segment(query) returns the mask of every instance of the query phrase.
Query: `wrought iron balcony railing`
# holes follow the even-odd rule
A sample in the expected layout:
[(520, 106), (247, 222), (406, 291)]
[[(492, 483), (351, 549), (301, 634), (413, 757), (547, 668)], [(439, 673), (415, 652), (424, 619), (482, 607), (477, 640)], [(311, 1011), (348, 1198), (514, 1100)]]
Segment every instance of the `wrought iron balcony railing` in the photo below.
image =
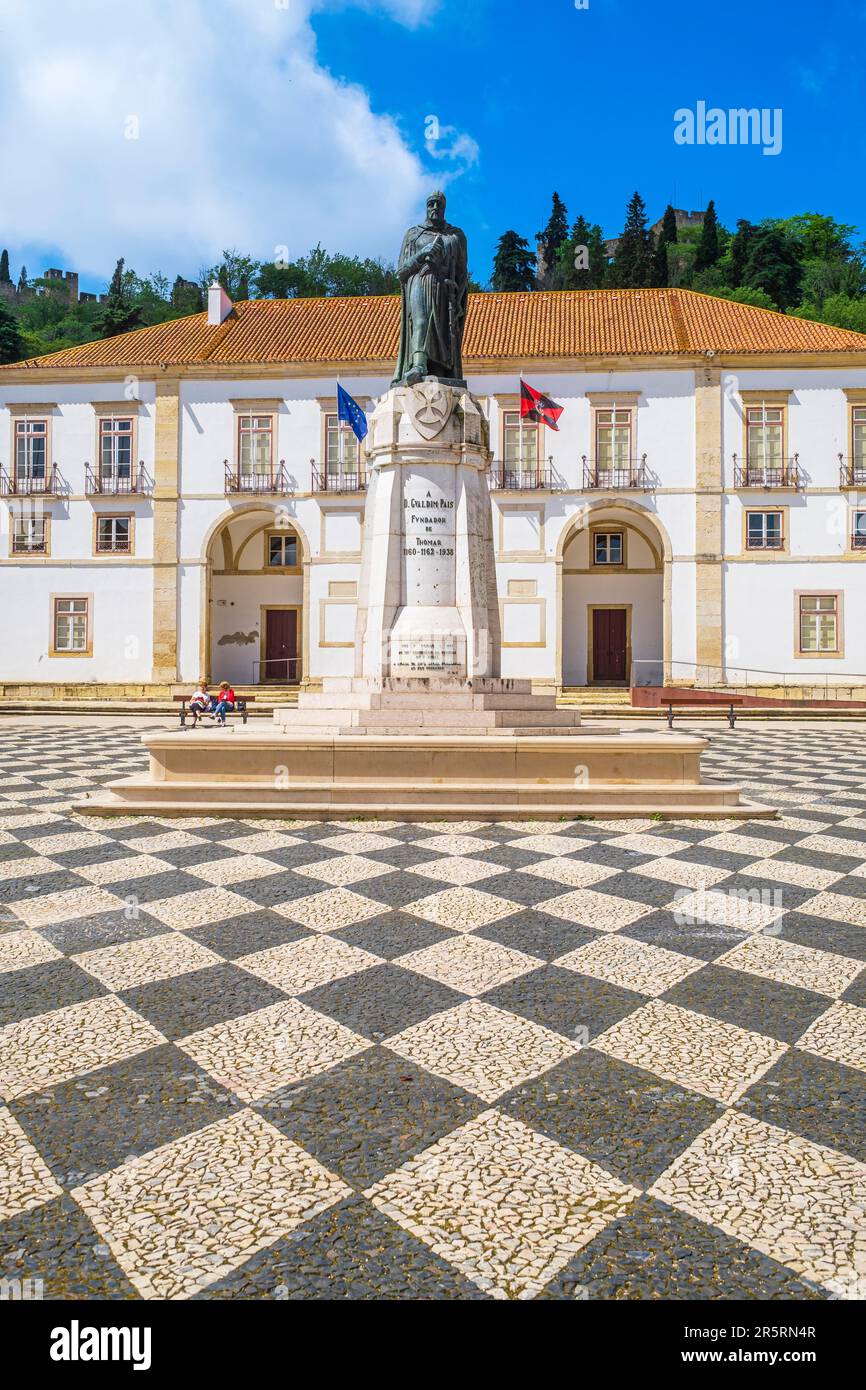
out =
[(866, 459), (863, 455), (846, 458), (841, 452), (838, 456), (840, 471), (840, 488), (845, 489), (866, 489)]
[(565, 485), (552, 468), (552, 456), (546, 462), (542, 461), (535, 465), (531, 464), (495, 461), (491, 464), (489, 479), (490, 489), (495, 490), (522, 491), (527, 490), (563, 490)]
[(799, 489), (803, 483), (797, 454), (789, 458), (756, 463), (740, 460), (735, 453), (733, 457), (735, 488), (754, 488), (760, 490)]
[(0, 465), (0, 496), (56, 496), (67, 490), (60, 473), (54, 464), (42, 472), (15, 469), (10, 474)]
[(266, 472), (244, 472), (240, 468), (231, 466), (228, 461), (224, 459), (225, 491), (226, 495), (253, 495), (257, 496), (278, 495), (286, 495), (294, 492), (294, 486), (286, 473), (285, 464), (282, 459), (277, 467)]
[(647, 466), (647, 455), (625, 459), (619, 458), (609, 463), (583, 457), (583, 489), (611, 491), (628, 490), (649, 490), (652, 486)]
[(368, 480), (366, 472), (361, 468), (354, 469), (330, 470), (320, 471), (312, 460), (312, 492), (317, 493), (355, 493), (367, 490)]
[(127, 473), (116, 469), (95, 471), (88, 462), (85, 462), (85, 496), (120, 496), (149, 494), (152, 490), (152, 481), (145, 471), (144, 463), (142, 461)]

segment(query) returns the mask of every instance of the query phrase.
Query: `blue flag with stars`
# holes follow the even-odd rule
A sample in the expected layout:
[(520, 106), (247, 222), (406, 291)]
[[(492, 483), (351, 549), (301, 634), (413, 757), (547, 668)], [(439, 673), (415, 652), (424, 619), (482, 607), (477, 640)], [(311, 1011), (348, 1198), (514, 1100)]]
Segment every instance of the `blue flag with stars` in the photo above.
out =
[(348, 392), (338, 383), (337, 387), (338, 415), (339, 420), (349, 425), (359, 442), (368, 434), (368, 425), (366, 416), (363, 410)]

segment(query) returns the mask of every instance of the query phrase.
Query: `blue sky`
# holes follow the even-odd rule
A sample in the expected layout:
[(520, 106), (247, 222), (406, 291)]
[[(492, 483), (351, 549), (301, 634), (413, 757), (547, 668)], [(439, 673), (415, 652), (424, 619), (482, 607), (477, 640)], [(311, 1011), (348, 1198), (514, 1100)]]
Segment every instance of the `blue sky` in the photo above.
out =
[[(486, 280), (498, 236), (511, 226), (531, 238), (548, 218), (552, 189), (614, 236), (621, 229), (626, 199), (638, 187), (654, 220), (668, 201), (695, 209), (714, 196), (723, 223), (818, 209), (866, 230), (866, 194), (862, 173), (866, 8), (846, 0), (827, 0), (821, 5), (728, 0), (722, 5), (661, 6), (634, 0), (589, 0), (585, 10), (562, 0), (312, 0), (143, 0), (123, 8), (107, 0), (0, 0), (0, 39), (9, 80), (0, 87), (0, 141), (16, 157), (5, 166), (0, 245), (9, 247), (15, 276), (24, 260), (31, 275), (50, 263), (79, 269), (83, 288), (100, 289), (120, 254), (139, 272), (194, 275), (232, 246), (265, 260), (284, 247), (295, 257), (314, 245), (394, 259), (404, 227), (418, 215), (429, 187), (446, 186), (450, 216), (468, 232), (472, 273)], [(708, 106), (782, 109), (782, 149), (771, 157), (755, 146), (684, 146), (674, 143), (674, 112), (702, 101)], [(431, 115), (440, 122), (439, 141), (425, 140)]]

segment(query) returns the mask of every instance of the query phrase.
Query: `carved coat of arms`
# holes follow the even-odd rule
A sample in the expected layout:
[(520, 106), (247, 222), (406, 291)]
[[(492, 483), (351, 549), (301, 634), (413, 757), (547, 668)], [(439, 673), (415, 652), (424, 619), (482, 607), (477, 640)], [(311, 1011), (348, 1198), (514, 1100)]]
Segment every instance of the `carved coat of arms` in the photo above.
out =
[(454, 403), (454, 397), (436, 381), (424, 381), (409, 389), (408, 412), (415, 427), (422, 438), (430, 440), (440, 433), (449, 419)]

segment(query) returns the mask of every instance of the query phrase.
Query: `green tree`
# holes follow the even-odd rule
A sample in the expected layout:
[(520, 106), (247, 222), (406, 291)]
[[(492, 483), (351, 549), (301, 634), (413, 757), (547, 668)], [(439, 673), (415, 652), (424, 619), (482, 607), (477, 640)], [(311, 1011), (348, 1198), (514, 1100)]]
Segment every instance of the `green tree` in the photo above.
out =
[(619, 288), (641, 288), (649, 286), (652, 281), (652, 252), (644, 201), (636, 191), (628, 203), (624, 230), (619, 239), (611, 271), (610, 279), (613, 286)]
[(523, 292), (535, 290), (536, 282), (536, 257), (531, 250), (528, 241), (513, 230), (508, 230), (500, 237), (494, 259), (491, 281), (491, 289), (495, 292)]
[(108, 337), (126, 332), (138, 326), (141, 320), (140, 308), (133, 300), (132, 285), (136, 278), (132, 272), (124, 273), (124, 259), (120, 258), (117, 263), (110, 283), (106, 301), (102, 304), (93, 325), (100, 337)]
[(802, 268), (797, 257), (796, 248), (791, 239), (776, 225), (758, 227), (750, 237), (749, 250), (742, 277), (742, 283), (745, 287), (763, 290), (780, 309), (784, 310), (797, 303), (802, 276)]
[(676, 243), (678, 239), (678, 231), (675, 210), (669, 202), (664, 212), (661, 233), (665, 241), (668, 245)]
[(857, 332), (866, 334), (866, 298), (840, 294), (828, 297), (822, 306), (805, 303), (788, 312), (793, 316), (822, 322)]
[(721, 252), (718, 222), (713, 199), (709, 201), (697, 245), (694, 263), (694, 271), (702, 271), (715, 264), (718, 260)]
[(738, 219), (736, 226), (736, 232), (731, 242), (730, 249), (731, 270), (734, 285), (739, 286), (743, 284), (746, 264), (748, 260), (752, 241), (757, 229), (752, 223), (745, 219)]
[(9, 265), (9, 255), (7, 249), (3, 249), (0, 253), (0, 283), (7, 284), (12, 284)]
[(185, 316), (200, 312), (203, 308), (203, 294), (200, 287), (178, 275), (175, 279), (170, 294), (170, 306), (178, 315)]
[(17, 288), (18, 293), (21, 294), (28, 289), (28, 284), (26, 267), (22, 265), (21, 271), (19, 277)]
[(25, 346), (15, 316), (2, 299), (0, 299), (0, 363), (8, 363), (20, 360), (25, 354)]
[(658, 288), (667, 287), (669, 278), (668, 269), (668, 244), (664, 235), (663, 227), (658, 236), (653, 240), (652, 255), (651, 280), (652, 286)]
[(567, 209), (558, 192), (553, 192), (551, 214), (544, 229), (536, 234), (540, 247), (540, 261), (538, 267), (538, 279), (540, 284), (544, 284), (545, 288), (557, 288), (555, 283), (559, 249), (569, 236)]
[(204, 293), (214, 281), (221, 286), (233, 301), (242, 300), (250, 298), (252, 285), (260, 268), (259, 263), (248, 256), (241, 254), (235, 249), (222, 251), (223, 261), (200, 272), (200, 284)]

